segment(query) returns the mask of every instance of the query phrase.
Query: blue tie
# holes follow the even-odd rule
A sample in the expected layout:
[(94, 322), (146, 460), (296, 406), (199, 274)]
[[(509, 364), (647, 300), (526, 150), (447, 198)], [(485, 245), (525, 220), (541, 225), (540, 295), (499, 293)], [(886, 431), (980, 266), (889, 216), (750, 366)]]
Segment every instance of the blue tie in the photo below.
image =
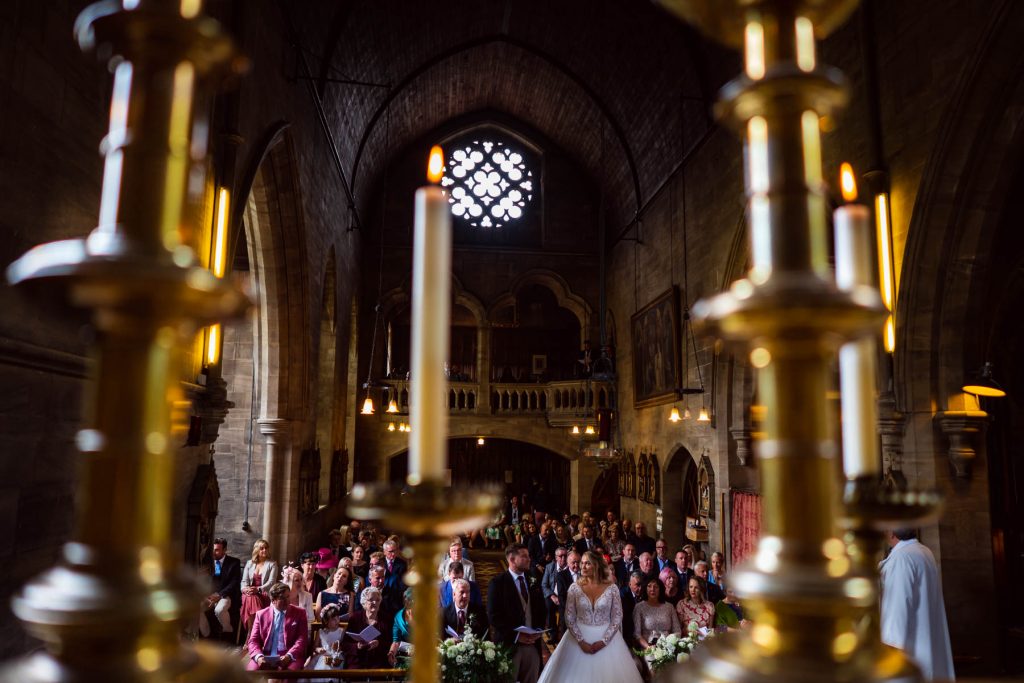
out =
[(271, 636), (270, 652), (267, 655), (273, 657), (278, 655), (278, 643), (281, 625), (281, 621), (283, 620), (283, 613), (278, 611), (275, 608), (275, 613)]
[(220, 576), (221, 572), (221, 560), (216, 560), (215, 563), (215, 576)]

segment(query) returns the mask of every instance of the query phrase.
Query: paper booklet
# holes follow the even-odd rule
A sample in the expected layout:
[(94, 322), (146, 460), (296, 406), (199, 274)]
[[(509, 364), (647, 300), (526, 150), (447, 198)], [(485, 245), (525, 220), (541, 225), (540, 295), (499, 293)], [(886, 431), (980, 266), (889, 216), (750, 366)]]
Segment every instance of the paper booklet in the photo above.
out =
[(542, 634), (548, 632), (548, 629), (542, 629), (530, 627), (526, 625), (515, 628), (514, 631), (524, 634), (529, 635), (537, 635)]
[(401, 641), (397, 653), (398, 655), (407, 656), (411, 656), (413, 652), (413, 646), (411, 642)]
[(346, 632), (346, 636), (350, 637), (358, 642), (368, 643), (372, 641), (376, 638), (381, 635), (380, 631), (371, 625), (366, 626), (360, 633)]
[(446, 634), (451, 637), (457, 639), (461, 639), (461, 636), (450, 626), (446, 626)]

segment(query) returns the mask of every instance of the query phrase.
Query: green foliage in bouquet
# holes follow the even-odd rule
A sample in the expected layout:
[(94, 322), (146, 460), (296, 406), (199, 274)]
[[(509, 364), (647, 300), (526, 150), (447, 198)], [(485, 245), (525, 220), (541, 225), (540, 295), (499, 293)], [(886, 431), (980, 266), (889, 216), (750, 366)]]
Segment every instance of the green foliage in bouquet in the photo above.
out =
[(511, 655), (505, 647), (477, 637), (467, 628), (464, 637), (460, 640), (449, 638), (439, 645), (443, 683), (511, 683), (512, 679)]
[(657, 673), (666, 666), (686, 661), (695, 647), (706, 638), (711, 636), (714, 632), (703, 635), (691, 624), (683, 636), (671, 634), (660, 637), (654, 644), (647, 648), (633, 651), (639, 656), (645, 660), (653, 673)]

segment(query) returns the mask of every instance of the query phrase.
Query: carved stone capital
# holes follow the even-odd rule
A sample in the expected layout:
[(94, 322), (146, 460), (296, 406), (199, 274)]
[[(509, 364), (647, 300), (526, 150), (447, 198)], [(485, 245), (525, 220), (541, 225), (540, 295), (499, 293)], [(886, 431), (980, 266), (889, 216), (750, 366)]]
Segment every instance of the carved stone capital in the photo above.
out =
[(279, 418), (263, 418), (256, 421), (261, 433), (265, 437), (268, 444), (274, 445), (284, 443), (290, 433), (291, 421)]
[(949, 441), (948, 456), (953, 466), (957, 477), (967, 478), (971, 477), (971, 469), (973, 462), (976, 458), (989, 418), (988, 414), (984, 411), (972, 411), (946, 411), (938, 413), (935, 418)]
[(747, 466), (752, 464), (753, 451), (751, 446), (752, 438), (751, 431), (746, 428), (740, 428), (736, 429), (731, 429), (730, 433), (735, 443), (735, 451), (737, 458), (742, 466)]

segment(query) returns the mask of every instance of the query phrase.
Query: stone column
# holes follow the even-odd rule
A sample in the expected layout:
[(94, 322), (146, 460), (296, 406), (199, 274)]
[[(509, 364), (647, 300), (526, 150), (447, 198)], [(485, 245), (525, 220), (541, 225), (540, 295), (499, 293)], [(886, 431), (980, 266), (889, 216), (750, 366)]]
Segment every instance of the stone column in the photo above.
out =
[(903, 456), (903, 441), (906, 424), (906, 417), (895, 409), (895, 400), (891, 393), (885, 393), (878, 400), (878, 428), (881, 440), (881, 453), (883, 470), (887, 481), (901, 490), (906, 487), (906, 479), (902, 472)]
[(490, 415), (490, 391), (491, 357), (490, 341), (491, 337), (491, 326), (484, 321), (480, 321), (477, 331), (477, 376), (479, 391), (475, 410), (478, 415)]
[(282, 528), (283, 498), (280, 494), (283, 482), (282, 475), (286, 473), (282, 465), (284, 455), (290, 444), (290, 421), (278, 418), (262, 418), (257, 421), (261, 434), (265, 437), (265, 479), (263, 525), (263, 537), (271, 544), (271, 552), (280, 557)]

